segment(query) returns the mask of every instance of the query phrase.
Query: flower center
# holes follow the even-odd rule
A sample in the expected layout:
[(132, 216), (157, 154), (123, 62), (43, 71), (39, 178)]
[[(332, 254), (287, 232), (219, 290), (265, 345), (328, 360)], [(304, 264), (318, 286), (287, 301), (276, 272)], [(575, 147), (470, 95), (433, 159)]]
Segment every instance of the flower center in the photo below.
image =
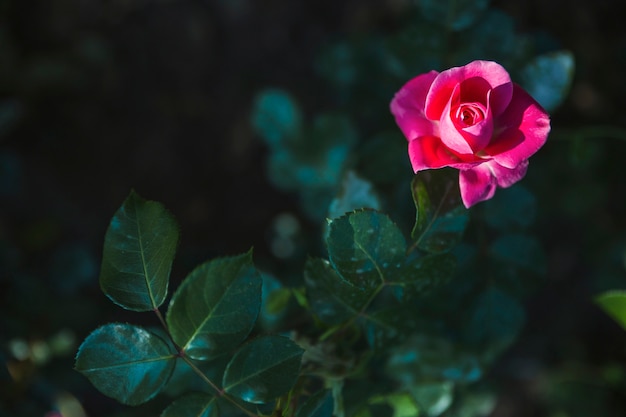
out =
[(472, 126), (484, 120), (485, 118), (485, 114), (483, 108), (479, 105), (475, 103), (470, 103), (468, 104), (462, 104), (457, 108), (455, 117), (458, 123), (465, 126)]

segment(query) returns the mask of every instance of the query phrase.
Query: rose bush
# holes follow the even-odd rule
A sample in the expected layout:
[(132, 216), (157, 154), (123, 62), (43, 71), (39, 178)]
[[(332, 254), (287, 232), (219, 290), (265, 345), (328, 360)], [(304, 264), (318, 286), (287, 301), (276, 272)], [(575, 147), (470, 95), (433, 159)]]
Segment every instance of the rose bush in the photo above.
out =
[(440, 73), (433, 71), (419, 75), (408, 82), (398, 91), (391, 102), (390, 107), (398, 125), (408, 140), (408, 151), (411, 163), (415, 172), (449, 166), (460, 170), (459, 183), (463, 203), (468, 208), (477, 203), (492, 198), (497, 187), (509, 187), (524, 177), (528, 164), (528, 158), (544, 144), (550, 130), (549, 115), (526, 91), (512, 81), (508, 73), (499, 63), (488, 61), (474, 61), (464, 66), (451, 68)]

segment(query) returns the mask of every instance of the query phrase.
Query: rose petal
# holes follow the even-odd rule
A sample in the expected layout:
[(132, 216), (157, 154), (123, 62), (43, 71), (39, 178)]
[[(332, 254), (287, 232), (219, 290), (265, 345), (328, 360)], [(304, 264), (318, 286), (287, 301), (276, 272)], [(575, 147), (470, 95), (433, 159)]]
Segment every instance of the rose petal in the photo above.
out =
[(397, 124), (408, 140), (410, 140), (425, 135), (433, 135), (435, 128), (433, 122), (427, 119), (424, 114), (424, 109), (426, 96), (433, 81), (438, 74), (435, 70), (431, 72), (419, 75), (408, 82), (397, 92), (391, 102), (390, 107), (391, 112), (394, 116)]
[(515, 83), (512, 100), (505, 112), (499, 117), (494, 120), (496, 132), (491, 144), (485, 149), (485, 153), (491, 156), (499, 164), (508, 168), (514, 168), (527, 159), (543, 146), (550, 130), (550, 121), (547, 112), (525, 91)]
[[(505, 110), (511, 99), (513, 89), (510, 77), (506, 70), (500, 65), (491, 61), (474, 61), (464, 66), (452, 68), (442, 72), (435, 78), (426, 97), (425, 110), (426, 117), (432, 120), (439, 120), (449, 100), (456, 85), (468, 80), (476, 78), (485, 80), (493, 92), (490, 98), (491, 109), (494, 116), (498, 116)], [(485, 93), (482, 81), (469, 81), (468, 96), (463, 95), (463, 100), (478, 101), (470, 97), (474, 94), (483, 95)]]
[(468, 169), (484, 161), (481, 159), (472, 155), (456, 155), (446, 148), (439, 137), (433, 136), (422, 136), (409, 142), (408, 150), (410, 161), (415, 172), (428, 169), (435, 169), (448, 166), (459, 169)]
[(527, 171), (528, 161), (522, 161), (518, 166), (511, 169), (502, 166), (493, 160), (489, 161), (460, 172), (459, 183), (463, 202), (467, 209), (476, 203), (492, 198), (495, 192), (496, 186), (506, 188), (511, 186), (523, 178)]
[(462, 201), (465, 207), (468, 208), (479, 202), (492, 198), (495, 193), (497, 183), (488, 166), (482, 164), (469, 169), (460, 171), (459, 179), (459, 183)]

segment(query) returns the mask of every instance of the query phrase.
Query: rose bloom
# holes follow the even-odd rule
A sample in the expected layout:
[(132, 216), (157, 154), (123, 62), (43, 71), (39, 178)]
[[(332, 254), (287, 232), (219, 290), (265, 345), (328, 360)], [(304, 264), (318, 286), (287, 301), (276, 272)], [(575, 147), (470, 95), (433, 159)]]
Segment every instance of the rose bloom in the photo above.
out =
[(550, 128), (549, 115), (526, 91), (512, 81), (508, 73), (501, 65), (490, 61), (474, 61), (464, 66), (451, 68), (440, 73), (433, 71), (419, 75), (408, 82), (398, 91), (391, 102), (390, 107), (398, 125), (408, 140), (408, 153), (414, 172), (450, 166), (460, 170), (459, 183), (463, 204), (468, 208), (477, 203), (492, 198), (497, 187), (508, 187), (525, 177), (529, 159), (546, 141)]

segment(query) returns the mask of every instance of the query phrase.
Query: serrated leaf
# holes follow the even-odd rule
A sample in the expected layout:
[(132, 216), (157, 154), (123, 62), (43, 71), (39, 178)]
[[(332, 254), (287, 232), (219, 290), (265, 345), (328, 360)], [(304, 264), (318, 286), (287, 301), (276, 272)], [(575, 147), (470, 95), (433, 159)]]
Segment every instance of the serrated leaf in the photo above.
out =
[(415, 175), (411, 184), (412, 194), (416, 209), (416, 220), (411, 235), (418, 248), (431, 253), (444, 253), (455, 247), (461, 240), (469, 219), (468, 211), (463, 207), (458, 186), (458, 174), (450, 170), (438, 170), (434, 172), (423, 171)]
[(425, 17), (434, 22), (442, 24), (451, 29), (457, 31), (467, 28), (475, 22), (487, 8), (489, 4), (489, 0), (419, 0), (418, 6)]
[(312, 310), (321, 321), (330, 325), (337, 325), (359, 314), (362, 309), (368, 302), (372, 294), (372, 290), (356, 287), (342, 279), (326, 260), (312, 258), (307, 260), (304, 271), (307, 298)]
[(333, 413), (334, 403), (332, 395), (329, 390), (324, 390), (318, 392), (307, 399), (298, 409), (296, 413), (296, 417), (332, 417)]
[(532, 61), (523, 68), (521, 72), (521, 84), (535, 100), (536, 100), (549, 112), (555, 110), (564, 100), (569, 92), (570, 87), (574, 76), (574, 57), (572, 53), (568, 51), (559, 51), (535, 57)]
[(100, 277), (100, 285), (103, 292), (114, 302), (124, 308), (136, 311), (150, 311), (160, 307), (167, 295), (170, 272), (179, 236), (177, 223), (171, 214), (159, 203), (145, 200), (132, 191), (111, 220), (105, 238)]
[(247, 402), (259, 404), (271, 401), (289, 391), (293, 385), (299, 373), (303, 349), (287, 337), (279, 336), (264, 336), (253, 340), (242, 346), (235, 354), (226, 369), (223, 379), (224, 391)]
[(334, 220), (330, 224), (326, 243), (331, 263), (345, 280), (357, 287), (363, 289), (375, 287), (384, 283), (389, 275), (396, 272), (404, 260), (406, 248), (406, 243), (399, 229), (385, 214), (370, 210), (360, 210), (343, 216)]
[(166, 342), (156, 335), (140, 327), (127, 324), (108, 324), (97, 329), (86, 338), (79, 348), (76, 359), (75, 368), (89, 379), (92, 384), (104, 394), (128, 405), (135, 405), (143, 403), (151, 399), (164, 387), (172, 373), (176, 362), (176, 355), (172, 353)]
[(161, 417), (219, 417), (220, 415), (219, 409), (216, 397), (205, 393), (197, 392), (193, 392), (185, 395), (177, 399), (165, 409), (161, 415)]
[(620, 326), (626, 330), (626, 291), (610, 291), (599, 295), (594, 298), (595, 303), (599, 305), (602, 309), (602, 310), (619, 323)]
[(252, 252), (241, 255), (209, 261), (196, 268), (183, 282), (172, 297), (166, 318), (173, 339), (191, 359), (207, 360), (233, 349), (243, 341), (253, 328), (261, 307), (262, 281), (252, 262)]
[(266, 142), (271, 148), (278, 149), (290, 142), (298, 139), (302, 128), (302, 117), (301, 110), (292, 96), (285, 91), (278, 89), (267, 89), (257, 94), (254, 105), (251, 117), (252, 125), (256, 131)]

